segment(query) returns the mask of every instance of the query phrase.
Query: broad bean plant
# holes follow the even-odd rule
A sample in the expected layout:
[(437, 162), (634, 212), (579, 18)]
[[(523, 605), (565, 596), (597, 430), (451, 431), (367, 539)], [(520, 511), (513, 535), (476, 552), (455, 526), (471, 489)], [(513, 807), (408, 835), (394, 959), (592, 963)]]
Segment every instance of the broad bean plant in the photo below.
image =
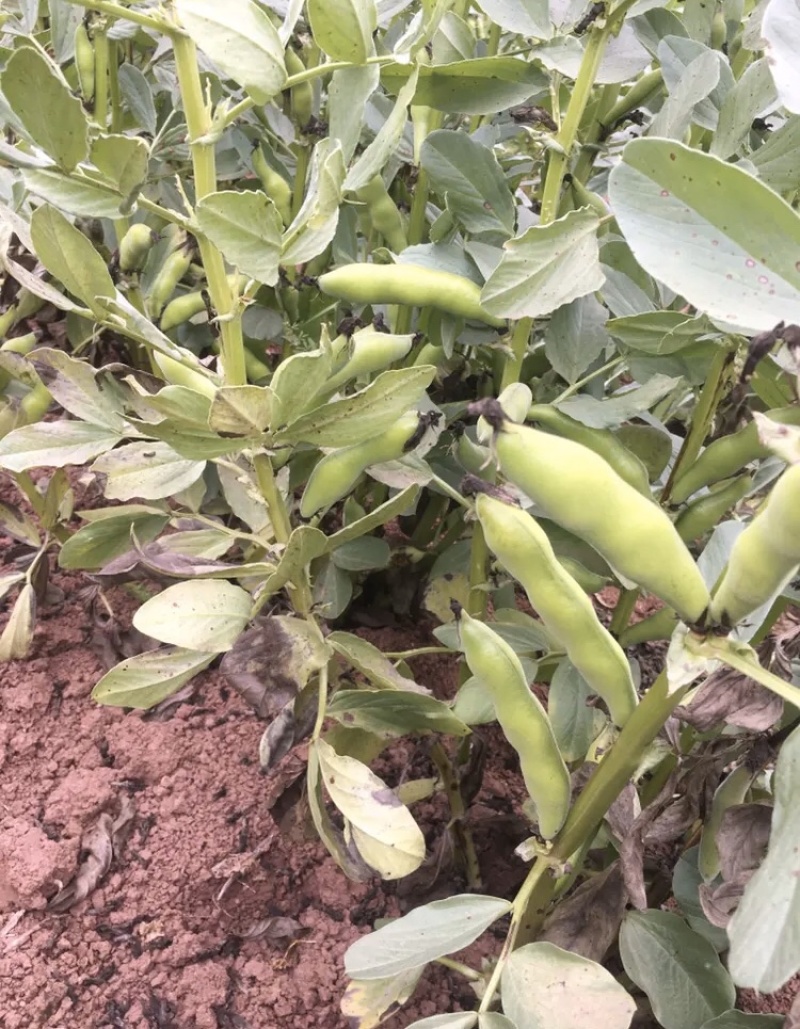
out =
[[(21, 558), (0, 579), (8, 611), (0, 658), (28, 654), (51, 563), (86, 572), (100, 592), (122, 585), (140, 599), (133, 624), (153, 645), (110, 668), (93, 689), (95, 702), (133, 709), (155, 706), (215, 662), (267, 722), (259, 752), (264, 770), (308, 740), (307, 804), (320, 837), (347, 877), (410, 877), (427, 859), (414, 805), (442, 790), (450, 803), (452, 897), (421, 904), (348, 948), (342, 1010), (354, 1026), (370, 1029), (403, 1007), (429, 963), (444, 962), (474, 987), (474, 1011), (442, 1011), (414, 1029), (626, 1029), (639, 1005), (666, 1029), (763, 1025), (736, 1008), (736, 986), (774, 992), (800, 970), (796, 925), (800, 741), (794, 581), (800, 565), (800, 419), (796, 362), (800, 317), (800, 14), (794, 0), (612, 0), (590, 4), (540, 0), (8, 0), (0, 17), (0, 262), (0, 462), (26, 504), (0, 506), (3, 530), (19, 541)], [(482, 727), (496, 720), (518, 757), (530, 835), (516, 851), (528, 874), (515, 897), (486, 896), (469, 814)], [(350, 616), (376, 583), (402, 615), (426, 611), (437, 645), (386, 654), (353, 632)], [(370, 766), (401, 736), (425, 737), (437, 774), (391, 787)], [(461, 675), (455, 699), (414, 678), (414, 658), (428, 651), (450, 654)], [(504, 944), (480, 969), (453, 957), (501, 919)], [(97, 482), (102, 498), (76, 511), (76, 482)], [(610, 619), (598, 617), (600, 593), (614, 598)], [(645, 857), (659, 845), (658, 875)], [(530, 689), (547, 683), (545, 705)]]

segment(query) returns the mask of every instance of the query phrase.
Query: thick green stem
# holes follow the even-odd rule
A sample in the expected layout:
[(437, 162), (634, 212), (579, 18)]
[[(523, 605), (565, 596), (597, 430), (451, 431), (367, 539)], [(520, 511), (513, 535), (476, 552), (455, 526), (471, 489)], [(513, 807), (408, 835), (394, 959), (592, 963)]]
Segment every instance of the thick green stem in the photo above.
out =
[(668, 501), (674, 483), (684, 467), (689, 467), (697, 457), (711, 425), (716, 409), (726, 390), (727, 378), (726, 372), (730, 369), (735, 354), (728, 343), (720, 346), (713, 360), (693, 415), (691, 427), (679, 452), (661, 496), (662, 505)]
[(541, 204), (541, 223), (546, 224), (557, 219), (563, 179), (568, 167), (580, 124), (587, 106), (610, 35), (610, 25), (595, 25), (591, 30), (578, 74), (563, 123), (555, 141), (559, 149), (550, 150)]
[(638, 588), (621, 590), (612, 618), (609, 629), (612, 635), (618, 637), (628, 625), (640, 592)]
[(521, 318), (516, 323), (511, 341), (511, 347), (512, 353), (507, 357), (503, 369), (500, 386), (500, 392), (510, 385), (519, 381), (522, 369), (523, 362), (526, 355), (533, 323), (533, 318)]
[[(216, 190), (215, 148), (213, 142), (204, 142), (211, 129), (211, 115), (209, 106), (204, 99), (194, 42), (181, 34), (173, 39), (175, 61), (189, 133), (194, 175), (195, 194), (198, 201)], [(247, 383), (241, 317), (238, 301), (229, 284), (222, 255), (204, 236), (198, 235), (198, 242), (212, 302), (219, 318), (225, 381), (227, 385), (241, 385)]]

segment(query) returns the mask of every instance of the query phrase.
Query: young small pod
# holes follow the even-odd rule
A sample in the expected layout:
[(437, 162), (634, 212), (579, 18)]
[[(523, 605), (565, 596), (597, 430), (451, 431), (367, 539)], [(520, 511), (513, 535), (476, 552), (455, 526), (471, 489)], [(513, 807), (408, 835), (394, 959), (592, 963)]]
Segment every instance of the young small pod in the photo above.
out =
[(390, 249), (397, 253), (405, 249), (407, 245), (406, 233), (401, 213), (386, 188), (382, 176), (378, 173), (367, 184), (356, 191), (356, 197), (366, 205), (372, 228), (381, 235)]
[(153, 360), (164, 376), (166, 384), (182, 386), (204, 395), (213, 400), (217, 392), (217, 388), (212, 380), (202, 372), (182, 364), (170, 356), (153, 351)]
[(476, 500), (476, 510), (487, 544), (503, 566), (521, 585), (544, 624), (563, 646), (569, 658), (591, 689), (604, 700), (616, 725), (623, 726), (639, 702), (629, 664), (620, 646), (600, 623), (590, 599), (557, 559), (547, 536), (531, 516), (522, 510), (486, 495), (479, 495)]
[(81, 21), (76, 28), (74, 38), (75, 65), (82, 100), (87, 103), (93, 99), (95, 91), (95, 83), (96, 71), (94, 47), (85, 24)]
[[(301, 129), (306, 127), (311, 120), (313, 113), (314, 96), (312, 83), (308, 80), (290, 88), (290, 109), (292, 117)], [(285, 53), (285, 66), (290, 77), (306, 72), (306, 67), (302, 59), (293, 48), (289, 46)]]
[[(706, 447), (691, 466), (677, 478), (671, 490), (670, 499), (673, 504), (682, 503), (700, 489), (733, 476), (753, 461), (768, 457), (771, 451), (760, 442), (756, 422), (750, 422), (747, 426), (734, 433), (715, 440)], [(800, 406), (795, 405), (771, 410), (765, 413), (769, 419), (784, 424), (800, 425)]]
[(670, 638), (679, 622), (677, 614), (670, 607), (663, 607), (647, 617), (629, 626), (620, 633), (619, 640), (621, 647), (626, 648), (656, 640), (666, 640)]
[(320, 289), (326, 294), (353, 304), (401, 304), (422, 307), (429, 307), (471, 320), (480, 321), (495, 327), (505, 327), (506, 322), (491, 315), (483, 309), (480, 300), (480, 287), (471, 280), (453, 273), (409, 264), (379, 265), (371, 263), (354, 263), (339, 267), (321, 276), (318, 281)]
[(147, 305), (152, 318), (157, 319), (172, 296), (178, 284), (187, 273), (192, 263), (193, 249), (183, 244), (173, 251), (166, 257), (153, 282), (147, 298)]
[(381, 434), (364, 442), (328, 453), (316, 464), (308, 480), (300, 505), (300, 513), (303, 518), (309, 518), (321, 509), (326, 509), (344, 497), (350, 492), (362, 473), (370, 466), (397, 459), (416, 445), (421, 424), (419, 414), (415, 411), (405, 414)]
[(370, 327), (355, 332), (350, 341), (348, 358), (344, 366), (325, 383), (324, 392), (330, 394), (351, 379), (383, 370), (395, 362), (403, 359), (411, 349), (414, 337), (410, 334), (396, 335), (378, 331)]
[(570, 806), (571, 794), (570, 778), (545, 711), (529, 688), (523, 668), (513, 649), (490, 627), (461, 610), (459, 622), (460, 637), (467, 665), (490, 694), (497, 718), (509, 743), (518, 754), (525, 786), (536, 807), (539, 831), (543, 839), (554, 837), (565, 821)]
[(675, 523), (677, 531), (684, 542), (689, 543), (697, 539), (715, 527), (727, 512), (750, 491), (753, 485), (752, 475), (745, 474), (732, 480), (718, 489), (696, 499), (680, 514)]
[(256, 145), (252, 152), (251, 158), (253, 169), (260, 180), (266, 195), (275, 204), (284, 226), (288, 225), (291, 221), (292, 189), (286, 179), (268, 163), (260, 145)]
[(122, 271), (127, 273), (141, 270), (145, 263), (148, 254), (158, 238), (157, 234), (144, 223), (134, 223), (127, 231), (120, 242), (119, 251), (119, 266)]
[(504, 475), (536, 503), (545, 515), (591, 544), (618, 574), (655, 594), (676, 610), (689, 625), (698, 622), (708, 606), (709, 594), (699, 570), (668, 516), (659, 506), (625, 482), (603, 458), (584, 445), (494, 416), (497, 423), (495, 448), (500, 468)]
[(712, 600), (709, 615), (710, 622), (728, 627), (736, 625), (768, 601), (792, 580), (800, 568), (800, 463), (787, 468), (773, 487), (767, 502), (734, 543), (727, 566)]

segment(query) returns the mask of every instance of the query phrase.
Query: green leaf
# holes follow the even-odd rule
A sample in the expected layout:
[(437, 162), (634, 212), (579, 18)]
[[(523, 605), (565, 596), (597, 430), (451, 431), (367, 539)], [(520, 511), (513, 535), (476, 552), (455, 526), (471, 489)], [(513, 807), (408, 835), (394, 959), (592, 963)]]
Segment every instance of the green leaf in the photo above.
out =
[(328, 538), (328, 549), (331, 553), (338, 547), (369, 532), (378, 527), (384, 525), (396, 517), (406, 513), (413, 509), (420, 491), (419, 485), (414, 484), (407, 487), (363, 517), (337, 531)]
[(626, 973), (648, 996), (659, 1024), (666, 1029), (697, 1029), (709, 1019), (731, 1008), (735, 1002), (735, 987), (711, 944), (689, 928), (679, 915), (659, 910), (628, 912), (619, 933), (620, 953)]
[(26, 583), (17, 597), (8, 620), (0, 637), (0, 662), (23, 659), (27, 656), (33, 637), (36, 620), (36, 594), (34, 588), (30, 583)]
[(559, 664), (552, 677), (548, 694), (548, 714), (559, 748), (566, 762), (583, 760), (596, 733), (595, 709), (587, 704), (591, 692), (582, 676), (568, 660), (564, 659)]
[(104, 309), (96, 302), (96, 297), (113, 297), (116, 291), (105, 262), (86, 237), (53, 207), (45, 204), (33, 211), (30, 228), (32, 241), (37, 256), (51, 274), (55, 276), (69, 292), (80, 299), (95, 312), (102, 314)]
[(692, 120), (697, 124), (709, 130), (716, 130), (720, 110), (729, 92), (734, 87), (734, 78), (727, 60), (723, 54), (718, 51), (712, 51), (702, 43), (682, 36), (672, 35), (661, 40), (658, 47), (657, 55), (662, 67), (665, 84), (672, 95), (690, 73), (690, 69), (698, 59), (702, 59), (701, 64), (707, 64), (712, 58), (717, 61), (719, 74), (716, 83), (708, 95), (697, 103), (692, 113)]
[(332, 560), (335, 565), (342, 570), (356, 573), (388, 567), (391, 557), (391, 550), (386, 540), (368, 536), (369, 537), (354, 540), (339, 547), (332, 552)]
[[(331, 800), (346, 820), (345, 835), (354, 845), (364, 861), (385, 879), (396, 879), (410, 874), (420, 866), (425, 856), (425, 841), (421, 831), (408, 810), (382, 780), (365, 765), (353, 758), (340, 755), (321, 738), (312, 745), (317, 753), (322, 778)], [(354, 978), (383, 978), (407, 969), (399, 967), (388, 969), (377, 976), (347, 971)]]
[(136, 198), (147, 178), (149, 151), (146, 143), (140, 138), (116, 134), (108, 134), (98, 138), (92, 143), (91, 152), (92, 163), (102, 174), (105, 182), (113, 186), (123, 199), (119, 209), (126, 215), (131, 209)]
[(295, 442), (307, 442), (319, 447), (343, 447), (359, 443), (385, 430), (420, 400), (435, 376), (436, 370), (430, 365), (385, 371), (363, 390), (349, 397), (325, 404), (299, 417), (276, 436), (276, 443)]
[(4, 534), (37, 549), (40, 545), (41, 541), (36, 524), (30, 516), (14, 506), (0, 501), (0, 530)]
[(699, 104), (707, 98), (718, 84), (720, 76), (720, 63), (717, 53), (709, 49), (705, 49), (688, 64), (680, 77), (673, 82), (670, 94), (653, 121), (652, 135), (667, 138), (681, 139), (691, 124), (693, 115)]
[(378, 86), (380, 74), (380, 70), (376, 64), (367, 66), (346, 68), (335, 71), (331, 77), (328, 92), (327, 112), (329, 123), (329, 135), (340, 143), (345, 163), (351, 161), (360, 140), (367, 108), (367, 102)]
[(314, 397), (323, 388), (331, 374), (332, 359), (329, 352), (322, 350), (295, 354), (281, 360), (270, 381), (270, 388), (273, 394), (273, 426), (280, 427), (293, 417), (314, 405)]
[(27, 190), (58, 208), (71, 214), (97, 218), (119, 218), (123, 204), (119, 197), (97, 186), (87, 179), (78, 180), (67, 176), (58, 171), (49, 169), (25, 169), (22, 174)]
[(44, 365), (40, 373), (52, 396), (66, 411), (81, 420), (121, 434), (125, 427), (125, 420), (121, 414), (122, 406), (121, 398), (117, 395), (108, 380), (104, 381), (102, 389), (97, 380), (97, 373), (86, 361), (73, 358), (62, 351), (46, 348), (36, 349), (35, 356), (37, 366)]
[(321, 531), (310, 526), (300, 526), (293, 530), (283, 552), (277, 570), (265, 582), (258, 594), (259, 600), (269, 597), (288, 583), (296, 584), (301, 581), (306, 569), (310, 562), (325, 553), (327, 546), (327, 539)]
[[(407, 107), (413, 102), (417, 79), (416, 69), (410, 78), (399, 90), (395, 104), (374, 139), (357, 159), (346, 175), (343, 186), (345, 190), (354, 191), (363, 187), (377, 174), (381, 171), (389, 158), (395, 152), (403, 134), (407, 118)], [(327, 6), (330, 0), (319, 0)]]
[(792, 116), (775, 131), (770, 134), (765, 143), (749, 157), (761, 181), (778, 192), (784, 194), (796, 190), (800, 185), (800, 162), (796, 161), (797, 150), (800, 145), (800, 117)]
[(753, 121), (756, 117), (773, 107), (777, 96), (768, 60), (762, 58), (749, 65), (726, 97), (720, 112), (718, 125), (711, 142), (710, 153), (724, 159), (733, 156), (744, 141), (748, 139)]
[(244, 274), (262, 284), (273, 286), (277, 284), (283, 226), (280, 216), (273, 202), (261, 191), (229, 192), (210, 193), (201, 199), (194, 210), (200, 230), (218, 247), (228, 262)]
[(122, 439), (119, 435), (101, 427), (85, 423), (64, 420), (56, 422), (42, 422), (17, 429), (5, 436), (0, 442), (0, 466), (10, 471), (20, 472), (42, 467), (60, 467), (85, 464), (114, 447)]
[(460, 950), (472, 943), (491, 925), (511, 909), (511, 904), (505, 900), (485, 895), (464, 894), (436, 901), (416, 908), (404, 916), (357, 940), (345, 951), (344, 962), (346, 972), (351, 978), (372, 980), (398, 974)]
[(702, 1029), (780, 1029), (786, 1022), (782, 1015), (760, 1014), (731, 1010), (720, 1015), (703, 1024)]
[(182, 457), (164, 442), (144, 441), (126, 444), (99, 457), (92, 466), (93, 471), (105, 476), (104, 491), (106, 498), (114, 500), (129, 500), (137, 498), (155, 500), (171, 496), (190, 486), (201, 477), (205, 468), (205, 462), (192, 460)]
[(59, 567), (66, 569), (96, 569), (131, 549), (131, 529), (142, 544), (155, 538), (168, 522), (168, 515), (157, 510), (140, 505), (127, 505), (116, 509), (97, 521), (84, 526), (67, 539), (60, 549), (58, 555)]
[(553, 369), (569, 383), (574, 383), (604, 350), (609, 343), (609, 336), (606, 330), (607, 310), (593, 295), (586, 295), (563, 305), (553, 312), (545, 331), (545, 353)]
[(548, 0), (481, 0), (480, 8), (492, 22), (515, 35), (531, 36), (539, 40), (549, 39), (552, 34), (552, 28)]
[(735, 983), (765, 992), (777, 990), (800, 969), (800, 881), (796, 875), (798, 850), (800, 846), (800, 825), (796, 808), (800, 777), (800, 730), (796, 729), (782, 745), (773, 777), (774, 806), (768, 854), (745, 888), (744, 896), (728, 927), (731, 946), (728, 964)]
[(501, 976), (501, 998), (504, 1012), (519, 1029), (585, 1029), (590, 1025), (599, 1025), (606, 1029), (627, 1029), (636, 1011), (635, 1001), (607, 970), (595, 962), (546, 942), (538, 942), (521, 947), (509, 956)]
[(475, 676), (471, 676), (460, 687), (454, 700), (452, 710), (454, 715), (469, 726), (487, 724), (496, 721), (496, 714), (492, 698), (482, 681)]
[(377, 14), (374, 0), (307, 0), (306, 6), (307, 14), (315, 41), (321, 49), (334, 61), (346, 62), (355, 65), (363, 65), (374, 52), (372, 34), (377, 27)]
[(314, 569), (313, 598), (315, 604), (319, 607), (321, 615), (326, 619), (331, 621), (339, 617), (345, 612), (353, 597), (353, 581), (350, 575), (338, 568), (329, 557), (325, 557)]
[[(435, 66), (420, 66), (414, 100), (415, 105), (431, 107), (444, 112), (482, 115), (493, 114), (522, 103), (532, 95), (548, 88), (548, 78), (533, 62), (521, 61), (512, 57), (491, 57)], [(381, 79), (389, 93), (396, 94), (413, 73), (413, 68), (405, 64), (390, 64), (381, 67)]]
[(327, 713), (346, 726), (356, 726), (388, 739), (412, 733), (439, 732), (457, 736), (467, 736), (470, 730), (451, 710), (448, 705), (432, 697), (391, 689), (373, 691), (361, 690), (339, 690), (328, 704)]
[(287, 75), (284, 62), (283, 49), (277, 30), (264, 10), (253, 0), (227, 0), (223, 5), (216, 0), (175, 0), (175, 9), (180, 21), (194, 42), (218, 66), (225, 76), (242, 86), (258, 104), (265, 104), (283, 89)]
[(212, 402), (208, 418), (209, 427), (216, 432), (252, 437), (256, 437), (265, 431), (271, 420), (273, 398), (271, 388), (252, 385), (221, 387), (216, 393)]
[(787, 110), (795, 114), (800, 114), (800, 73), (797, 62), (797, 56), (800, 51), (800, 10), (795, 0), (770, 0), (765, 10), (761, 28), (761, 32), (765, 53), (780, 101)]
[(598, 216), (587, 208), (568, 213), (551, 224), (532, 226), (521, 235), (506, 242), (503, 256), (482, 289), (480, 302), (491, 315), (508, 318), (539, 317), (550, 313), (560, 306), (600, 288), (605, 280), (600, 268), (597, 235), (599, 224)]
[(141, 128), (155, 136), (157, 128), (157, 117), (153, 97), (147, 79), (138, 67), (131, 63), (126, 62), (120, 65), (118, 72), (120, 89), (125, 104)]
[(705, 317), (690, 317), (680, 312), (662, 310), (609, 319), (606, 325), (609, 334), (625, 346), (651, 355), (668, 355), (679, 352), (703, 336), (713, 333), (713, 327)]
[(414, 992), (424, 969), (418, 968), (388, 978), (365, 981), (361, 980), (353, 980), (348, 984), (341, 1001), (341, 1011), (353, 1029), (376, 1029), (391, 1013), (395, 1012), (408, 1001)]
[(377, 647), (367, 641), (349, 633), (337, 631), (330, 634), (327, 638), (331, 647), (372, 683), (380, 689), (409, 691), (419, 694), (430, 695), (429, 690), (402, 675)]
[(515, 204), (504, 174), (492, 150), (460, 131), (438, 129), (427, 136), (421, 150), (420, 164), (428, 173), (432, 189), (446, 200), (447, 207), (469, 233), (500, 232), (507, 235), (513, 233), (516, 216)]
[(89, 125), (80, 99), (73, 96), (67, 83), (56, 66), (37, 50), (29, 46), (23, 46), (12, 53), (0, 78), (0, 87), (7, 101), (33, 141), (58, 163), (65, 171), (71, 171), (87, 158), (89, 150)]
[(113, 706), (148, 709), (176, 692), (213, 661), (216, 655), (175, 647), (155, 650), (136, 655), (119, 663), (99, 680), (92, 691), (92, 699), (101, 704)]
[(149, 600), (135, 612), (133, 623), (138, 630), (161, 642), (191, 649), (217, 653), (230, 650), (250, 619), (252, 604), (250, 594), (240, 587), (223, 580), (196, 579), (175, 584)]
[(721, 326), (752, 334), (774, 327), (777, 310), (787, 322), (800, 321), (800, 216), (776, 194), (741, 169), (675, 142), (656, 139), (637, 139), (625, 146), (623, 161), (611, 171), (609, 191), (613, 210), (630, 246), (642, 266)]
[(342, 149), (338, 142), (329, 138), (321, 140), (314, 149), (302, 206), (283, 236), (281, 263), (285, 265), (301, 264), (322, 253), (334, 237), (338, 223), (343, 183), (347, 172)]

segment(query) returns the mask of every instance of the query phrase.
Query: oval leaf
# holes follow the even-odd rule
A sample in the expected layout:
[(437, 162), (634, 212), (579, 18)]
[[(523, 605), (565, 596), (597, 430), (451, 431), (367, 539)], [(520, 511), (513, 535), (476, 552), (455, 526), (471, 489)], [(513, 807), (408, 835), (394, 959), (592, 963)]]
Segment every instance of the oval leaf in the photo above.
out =
[(140, 631), (162, 642), (190, 649), (217, 653), (230, 650), (249, 621), (252, 607), (250, 595), (242, 588), (222, 580), (199, 579), (179, 583), (168, 588), (142, 605), (134, 615), (133, 624)]
[(464, 894), (433, 902), (417, 908), (402, 917), (361, 938), (351, 945), (344, 955), (345, 970), (350, 977), (360, 979), (375, 979), (395, 975), (446, 955), (459, 951), (473, 942), (492, 924), (511, 909), (511, 903), (491, 896)]
[(307, 14), (316, 43), (332, 60), (345, 62), (355, 65), (362, 65), (374, 52), (372, 34), (377, 27), (377, 14), (374, 0), (307, 0), (306, 6)]
[(657, 139), (639, 139), (626, 145), (622, 161), (610, 175), (610, 199), (615, 215), (636, 258), (644, 268), (722, 326), (753, 334), (772, 328), (780, 317), (788, 323), (800, 321), (800, 217), (783, 199), (744, 170), (676, 142)]
[(200, 229), (219, 249), (228, 261), (244, 274), (260, 283), (271, 286), (277, 282), (283, 225), (274, 203), (261, 191), (219, 192), (204, 196), (196, 206), (195, 213)]
[(120, 662), (99, 680), (92, 691), (92, 697), (98, 704), (145, 709), (150, 708), (175, 692), (211, 663), (216, 654), (211, 653), (201, 653), (177, 647), (145, 652)]

